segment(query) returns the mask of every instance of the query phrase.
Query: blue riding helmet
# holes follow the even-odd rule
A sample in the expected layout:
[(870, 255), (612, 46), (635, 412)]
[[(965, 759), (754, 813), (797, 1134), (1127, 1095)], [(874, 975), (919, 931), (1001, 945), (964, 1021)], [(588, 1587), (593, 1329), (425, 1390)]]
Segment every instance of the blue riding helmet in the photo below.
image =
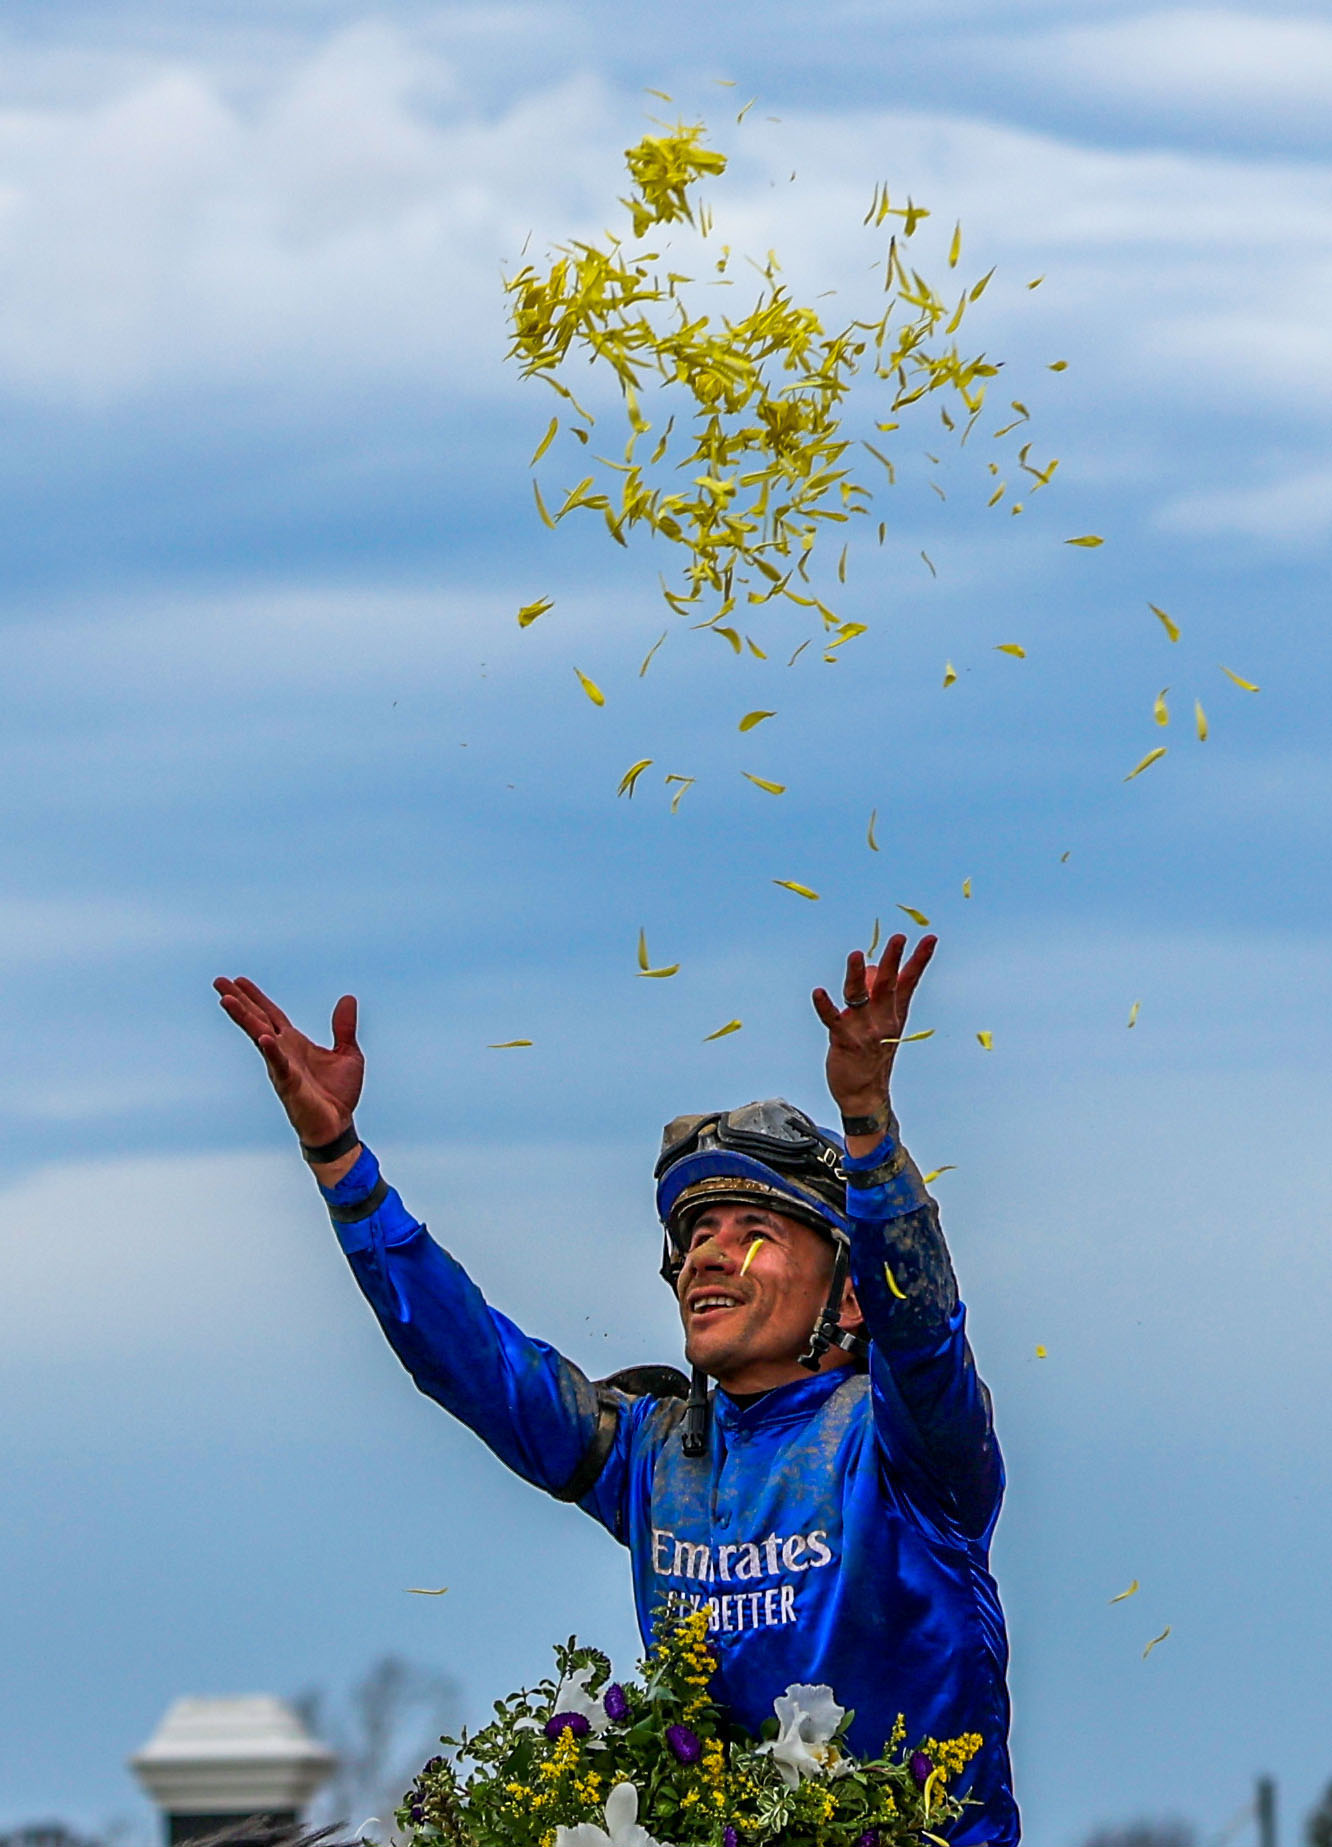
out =
[[(862, 1368), (866, 1363), (867, 1345), (863, 1338), (839, 1327), (841, 1307), (848, 1274), (850, 1225), (846, 1212), (843, 1140), (782, 1099), (767, 1099), (730, 1111), (678, 1117), (666, 1126), (655, 1171), (657, 1209), (665, 1234), (661, 1274), (674, 1290), (687, 1250), (692, 1218), (714, 1203), (757, 1203), (811, 1225), (834, 1245), (835, 1259), (827, 1297), (799, 1364), (817, 1372), (829, 1347), (839, 1346)], [(685, 1454), (696, 1457), (705, 1452), (708, 1423), (707, 1378), (694, 1367), (682, 1438)]]

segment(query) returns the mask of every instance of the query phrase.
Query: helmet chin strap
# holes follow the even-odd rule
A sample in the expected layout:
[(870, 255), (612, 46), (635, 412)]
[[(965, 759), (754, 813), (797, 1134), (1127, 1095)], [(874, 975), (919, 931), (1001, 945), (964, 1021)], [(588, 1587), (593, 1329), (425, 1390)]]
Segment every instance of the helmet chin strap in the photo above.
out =
[[(823, 1355), (833, 1346), (857, 1359), (866, 1360), (870, 1346), (865, 1337), (840, 1326), (840, 1316), (849, 1270), (848, 1247), (839, 1239), (827, 1299), (811, 1334), (807, 1350), (799, 1356), (798, 1364), (812, 1372), (819, 1371)], [(702, 1458), (707, 1449), (710, 1414), (707, 1374), (695, 1365), (691, 1371), (691, 1383), (681, 1431), (681, 1444), (684, 1455), (692, 1459)]]
[(849, 1268), (848, 1246), (840, 1238), (837, 1242), (833, 1271), (825, 1304), (811, 1334), (807, 1350), (799, 1356), (798, 1364), (814, 1373), (820, 1370), (822, 1358), (829, 1348), (835, 1346), (855, 1358), (864, 1360), (868, 1355), (868, 1343), (864, 1337), (840, 1326), (840, 1317)]

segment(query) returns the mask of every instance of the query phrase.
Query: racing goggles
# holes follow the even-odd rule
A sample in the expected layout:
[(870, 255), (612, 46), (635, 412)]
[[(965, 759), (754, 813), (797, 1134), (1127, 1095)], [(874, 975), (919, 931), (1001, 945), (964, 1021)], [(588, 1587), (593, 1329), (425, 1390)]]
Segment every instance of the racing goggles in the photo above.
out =
[(839, 1141), (783, 1099), (767, 1099), (735, 1110), (677, 1117), (665, 1127), (656, 1169), (658, 1213), (678, 1254), (691, 1216), (706, 1206), (726, 1200), (769, 1204), (773, 1209), (801, 1219), (833, 1237), (845, 1229), (844, 1151)]

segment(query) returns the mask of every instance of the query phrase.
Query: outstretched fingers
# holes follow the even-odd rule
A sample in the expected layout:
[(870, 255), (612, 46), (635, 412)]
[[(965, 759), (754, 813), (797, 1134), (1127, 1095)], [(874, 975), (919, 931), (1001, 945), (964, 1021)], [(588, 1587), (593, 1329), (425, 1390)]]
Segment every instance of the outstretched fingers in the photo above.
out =
[(351, 995), (343, 995), (334, 1006), (331, 1019), (333, 1050), (347, 1052), (359, 1050), (356, 1038), (358, 1010), (356, 998)]
[(814, 990), (811, 997), (814, 1008), (822, 1024), (830, 1029), (836, 1025), (840, 1017), (840, 1010), (824, 988), (820, 987)]

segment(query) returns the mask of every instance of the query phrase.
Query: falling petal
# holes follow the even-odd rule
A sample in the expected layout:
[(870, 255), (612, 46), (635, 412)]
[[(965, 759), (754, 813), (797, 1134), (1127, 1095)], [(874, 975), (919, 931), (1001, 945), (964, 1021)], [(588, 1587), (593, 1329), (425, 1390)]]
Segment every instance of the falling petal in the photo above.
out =
[(779, 795), (785, 792), (787, 786), (760, 777), (748, 772), (741, 772), (742, 776), (761, 789), (773, 795)]
[(880, 921), (877, 916), (874, 921), (873, 931), (869, 947), (866, 952), (866, 963), (872, 963), (880, 941), (881, 931)]
[(669, 811), (673, 814), (678, 811), (679, 803), (690, 786), (694, 784), (697, 778), (674, 774), (669, 774), (664, 778), (667, 786), (674, 783), (680, 785), (672, 799)]
[(879, 1042), (886, 1045), (893, 1044), (905, 1044), (927, 1040), (934, 1035), (936, 1029), (925, 1029), (900, 1037), (892, 1037), (882, 1038)]
[(645, 935), (645, 930), (641, 928), (637, 948), (637, 959), (640, 970), (646, 971), (651, 965)]
[(1206, 741), (1209, 734), (1208, 722), (1203, 708), (1200, 702), (1195, 699), (1195, 723), (1197, 736), (1200, 741)]
[(558, 430), (558, 418), (552, 417), (546, 432), (531, 458), (530, 465), (534, 466), (543, 456), (553, 440)]
[(756, 1253), (764, 1241), (762, 1238), (755, 1238), (751, 1242), (744, 1259), (740, 1273), (741, 1278), (745, 1275)]
[(644, 676), (653, 657), (665, 640), (669, 631), (664, 631), (653, 645), (645, 657), (639, 670), (639, 678)]
[(808, 638), (797, 647), (788, 661), (787, 665), (791, 666), (802, 652), (811, 644)]
[(876, 833), (877, 809), (871, 812), (867, 830), (867, 843), (870, 849), (876, 852), (880, 850), (877, 842)]
[(672, 977), (679, 972), (680, 963), (659, 968), (650, 968), (644, 969), (639, 972), (638, 978), (648, 978), (659, 979)]
[(1060, 857), (1060, 864), (1067, 863), (1070, 857), (1071, 849), (1062, 853)]
[(1167, 754), (1167, 747), (1161, 746), (1150, 751), (1123, 779), (1126, 782), (1133, 779), (1142, 773), (1142, 772)]
[(1038, 1344), (1035, 1348), (1035, 1357), (1043, 1359), (1049, 1356), (1047, 1348), (1043, 1345)]
[(987, 1030), (981, 1030), (976, 1033), (976, 1038), (981, 1047), (987, 1051), (993, 1049), (993, 1035), (991, 1031)]
[(1054, 372), (1062, 372), (1067, 369), (1068, 361), (1062, 361), (1052, 362), (1046, 368)]
[(1126, 1589), (1108, 1600), (1111, 1605), (1127, 1599), (1136, 1594), (1140, 1587), (1139, 1580), (1135, 1577)]
[(1149, 602), (1147, 606), (1163, 625), (1169, 639), (1173, 644), (1180, 639), (1181, 630), (1169, 614), (1159, 607)]
[(956, 683), (958, 676), (951, 661), (946, 661), (942, 687), (946, 689)]
[(1170, 690), (1167, 686), (1157, 695), (1152, 708), (1154, 719), (1157, 725), (1163, 727), (1169, 725), (1169, 712), (1165, 695)]
[(773, 879), (773, 883), (796, 894), (808, 900), (818, 900), (819, 894), (810, 888), (796, 881)]
[(935, 1181), (944, 1173), (950, 1171), (956, 1171), (956, 1164), (945, 1164), (923, 1175), (923, 1184), (928, 1185)]
[(838, 561), (837, 570), (838, 581), (844, 584), (846, 581), (846, 571), (848, 547), (844, 545)]
[(753, 729), (767, 718), (776, 715), (774, 711), (762, 710), (756, 710), (748, 713), (739, 721), (738, 728), (740, 732), (747, 732)]
[(972, 895), (972, 882), (969, 876), (963, 879), (962, 888), (962, 894), (964, 898), (969, 900)]
[(599, 707), (604, 707), (606, 702), (604, 695), (596, 684), (575, 667), (573, 670), (586, 695), (593, 704)]
[(520, 608), (517, 614), (517, 620), (520, 627), (525, 629), (554, 607), (554, 599), (539, 599), (534, 602)]
[(1028, 282), (1027, 286), (1028, 290), (1033, 290), (1039, 286), (1045, 279), (1044, 273), (1042, 275)]
[(1098, 547), (1104, 543), (1103, 537), (1092, 534), (1088, 534), (1072, 538), (1065, 541), (1066, 544), (1087, 548)]
[(652, 764), (654, 760), (650, 759), (645, 759), (637, 762), (626, 772), (619, 784), (617, 791), (617, 796), (628, 794), (632, 798), (637, 780), (644, 770)]
[(720, 1039), (742, 1029), (743, 1023), (740, 1019), (733, 1019), (711, 1033), (705, 1036), (702, 1042), (706, 1043)]
[(883, 1266), (885, 1279), (892, 1294), (899, 1300), (907, 1300), (906, 1294), (899, 1286), (889, 1264), (885, 1261)]
[(1020, 659), (1026, 659), (1026, 650), (1020, 644), (1012, 643), (1010, 644), (997, 644), (995, 650)]
[(1164, 1630), (1147, 1644), (1143, 1651), (1142, 1659), (1145, 1659), (1159, 1643), (1163, 1642), (1172, 1633), (1172, 1626), (1167, 1624)]
[(922, 549), (920, 555), (929, 568), (932, 576), (937, 578), (937, 571), (935, 566), (926, 552)]
[(407, 1594), (430, 1596), (440, 1596), (447, 1593), (448, 1586), (435, 1589), (409, 1587)]
[(666, 93), (654, 88), (646, 87), (644, 93), (650, 94), (665, 102), (669, 103), (673, 101), (672, 97)]
[(532, 485), (537, 509), (542, 522), (550, 529), (554, 530), (555, 522), (548, 510), (541, 495), (539, 486), (534, 478)]
[(512, 1049), (532, 1046), (534, 1042), (529, 1039), (515, 1039), (508, 1041), (489, 1044), (486, 1049)]
[(1127, 1028), (1132, 1029), (1135, 1025), (1139, 1015), (1141, 1003), (1136, 999), (1131, 1006), (1127, 1022)]
[(960, 257), (962, 245), (962, 236), (960, 222), (958, 222), (955, 227), (948, 254), (947, 262), (950, 268), (955, 268)]
[(1223, 665), (1219, 664), (1222, 672), (1240, 688), (1251, 693), (1256, 693), (1260, 691), (1260, 687), (1242, 677)]
[(918, 909), (904, 904), (898, 904), (896, 908), (902, 911), (915, 923), (922, 928), (928, 928), (931, 920)]

